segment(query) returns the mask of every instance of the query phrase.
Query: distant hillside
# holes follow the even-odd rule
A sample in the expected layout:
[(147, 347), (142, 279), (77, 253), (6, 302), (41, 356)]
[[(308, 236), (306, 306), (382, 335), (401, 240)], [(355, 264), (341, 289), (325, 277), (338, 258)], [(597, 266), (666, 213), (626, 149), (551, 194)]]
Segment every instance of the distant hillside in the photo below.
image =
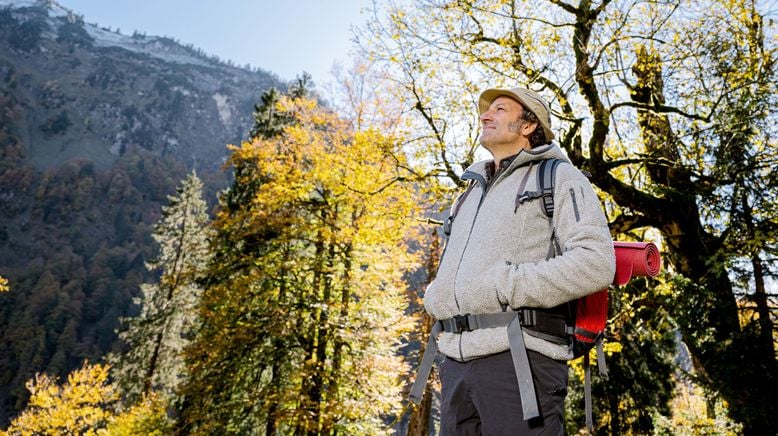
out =
[(162, 207), (186, 173), (194, 168), (206, 184), (207, 198), (213, 206), (217, 189), (225, 186), (229, 173), (221, 169), (227, 145), (245, 139), (253, 124), (253, 110), (262, 93), (271, 86), (286, 88), (270, 73), (238, 68), (167, 38), (122, 35), (85, 23), (82, 18), (52, 2), (0, 1), (0, 274), (10, 280), (11, 291), (0, 295), (0, 429), (25, 405), (28, 395), (23, 383), (39, 371), (62, 377), (86, 360), (99, 361), (107, 352), (121, 348), (116, 335), (120, 318), (134, 313), (140, 284), (155, 279), (144, 264), (156, 252), (150, 234)]
[(238, 142), (245, 137), (252, 124), (252, 111), (264, 89), (282, 86), (276, 76), (263, 71), (251, 71), (233, 66), (190, 46), (186, 47), (169, 38), (141, 35), (127, 36), (85, 23), (83, 18), (51, 1), (16, 1), (0, 0), (0, 85), (20, 103), (23, 113), (17, 128), (24, 143), (28, 144), (27, 157), (36, 167), (46, 168), (76, 157), (87, 157), (100, 168), (106, 168), (129, 150), (142, 148), (158, 155), (171, 155), (188, 164), (217, 168), (225, 157), (225, 144)]

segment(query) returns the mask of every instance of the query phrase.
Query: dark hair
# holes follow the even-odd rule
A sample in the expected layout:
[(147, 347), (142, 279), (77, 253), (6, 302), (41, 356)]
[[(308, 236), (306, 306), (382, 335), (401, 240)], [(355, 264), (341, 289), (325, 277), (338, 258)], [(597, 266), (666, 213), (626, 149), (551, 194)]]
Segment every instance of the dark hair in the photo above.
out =
[(524, 108), (523, 112), (520, 118), (524, 121), (536, 124), (536, 128), (530, 135), (529, 140), (531, 148), (535, 148), (549, 142), (546, 139), (545, 133), (543, 128), (540, 123), (536, 115), (532, 112)]

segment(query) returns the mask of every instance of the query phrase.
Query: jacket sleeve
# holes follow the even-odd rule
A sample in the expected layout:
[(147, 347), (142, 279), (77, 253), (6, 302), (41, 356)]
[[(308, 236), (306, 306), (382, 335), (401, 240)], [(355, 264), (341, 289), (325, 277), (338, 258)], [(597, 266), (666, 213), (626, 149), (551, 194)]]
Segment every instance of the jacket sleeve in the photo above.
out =
[(555, 191), (553, 225), (556, 240), (562, 252), (550, 259), (513, 265), (494, 265), (492, 277), (501, 293), (500, 297), (513, 308), (526, 307), (553, 307), (608, 287), (613, 280), (615, 272), (615, 254), (612, 240), (601, 204), (589, 181), (577, 170), (569, 166), (559, 166)]

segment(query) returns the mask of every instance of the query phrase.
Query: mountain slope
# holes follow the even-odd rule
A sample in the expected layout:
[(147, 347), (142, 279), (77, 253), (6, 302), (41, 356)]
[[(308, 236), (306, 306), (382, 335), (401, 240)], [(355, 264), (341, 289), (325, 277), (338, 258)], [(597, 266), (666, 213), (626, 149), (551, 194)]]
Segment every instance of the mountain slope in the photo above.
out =
[(88, 157), (100, 168), (106, 168), (128, 150), (143, 148), (159, 155), (169, 155), (199, 167), (218, 168), (225, 155), (225, 144), (238, 142), (245, 137), (252, 124), (252, 109), (263, 91), (272, 86), (280, 87), (278, 79), (269, 73), (238, 68), (208, 56), (193, 47), (186, 47), (168, 38), (141, 35), (127, 36), (85, 23), (82, 18), (52, 2), (0, 2), (0, 82), (22, 105), (25, 111), (18, 127), (23, 143), (28, 144), (27, 157), (36, 167), (45, 168), (75, 157)]
[(0, 294), (0, 429), (25, 405), (28, 394), (23, 384), (39, 371), (62, 377), (86, 360), (99, 361), (108, 353), (122, 348), (116, 334), (120, 317), (133, 315), (140, 284), (154, 280), (156, 275), (147, 271), (144, 262), (156, 253), (150, 234), (162, 206), (188, 171), (195, 169), (206, 184), (207, 199), (213, 204), (215, 191), (224, 186), (229, 174), (220, 167), (227, 154), (226, 145), (244, 140), (253, 124), (253, 109), (261, 94), (271, 86), (286, 88), (270, 73), (238, 68), (167, 38), (122, 35), (85, 23), (82, 18), (50, 1), (0, 1), (0, 275), (9, 278), (12, 291)]

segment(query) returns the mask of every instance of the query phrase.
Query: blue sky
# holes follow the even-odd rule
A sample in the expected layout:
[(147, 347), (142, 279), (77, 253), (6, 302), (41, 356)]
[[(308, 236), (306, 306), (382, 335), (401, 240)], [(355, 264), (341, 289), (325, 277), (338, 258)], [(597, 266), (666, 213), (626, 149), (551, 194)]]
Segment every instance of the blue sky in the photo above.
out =
[(56, 0), (62, 5), (83, 16), (85, 21), (114, 29), (120, 29), (121, 33), (131, 35), (135, 30), (150, 35), (172, 37), (185, 44), (192, 44), (208, 53), (241, 66), (248, 64), (274, 73), (284, 80), (292, 80), (303, 71), (310, 72), (316, 84), (323, 84), (331, 80), (330, 72), (334, 62), (340, 62), (345, 68), (351, 65), (352, 32), (350, 28), (365, 22), (368, 13), (363, 10), (371, 5), (371, 0), (163, 0), (149, 1), (127, 0)]

